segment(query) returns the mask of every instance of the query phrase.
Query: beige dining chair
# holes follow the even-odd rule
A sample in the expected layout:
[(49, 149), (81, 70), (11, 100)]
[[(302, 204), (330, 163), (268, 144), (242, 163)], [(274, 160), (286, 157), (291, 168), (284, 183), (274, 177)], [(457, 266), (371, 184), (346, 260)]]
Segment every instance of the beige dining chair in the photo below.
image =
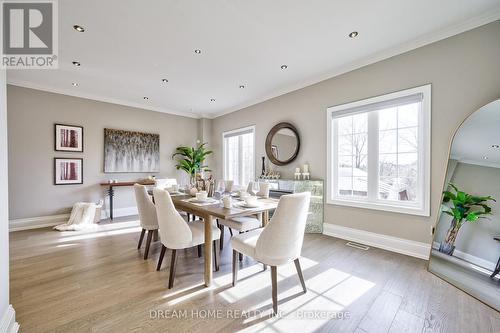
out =
[(275, 212), (269, 223), (264, 227), (234, 236), (231, 241), (233, 249), (233, 286), (236, 286), (238, 268), (237, 255), (240, 253), (253, 258), (264, 265), (264, 268), (271, 266), (272, 297), (274, 314), (276, 314), (278, 308), (277, 291), (277, 266), (283, 265), (294, 261), (295, 265), (304, 293), (307, 291), (299, 260), (301, 253), (310, 199), (310, 192), (304, 192), (295, 194), (285, 195), (281, 197)]
[(156, 210), (155, 205), (152, 201), (147, 191), (146, 186), (138, 184), (134, 184), (134, 189), (136, 202), (138, 210), (140, 223), (142, 229), (138, 245), (138, 249), (140, 249), (142, 244), (145, 233), (148, 232), (145, 251), (144, 252), (144, 260), (147, 259), (152, 238), (154, 233), (158, 232), (158, 224)]
[[(176, 210), (169, 193), (161, 189), (155, 188), (153, 191), (156, 203), (156, 210), (159, 226), (160, 240), (162, 244), (162, 248), (158, 262), (157, 269), (159, 272), (166, 250), (169, 249), (172, 251), (168, 287), (170, 290), (173, 286), (175, 274), (176, 258), (177, 250), (194, 247), (205, 243), (204, 235), (204, 221), (195, 221), (187, 223)], [(219, 271), (219, 248), (218, 244), (220, 237), (220, 230), (213, 225), (211, 229), (212, 235), (215, 266), (215, 270)]]
[[(233, 234), (233, 229), (239, 232), (240, 234), (254, 229), (262, 227), (262, 213), (257, 216), (236, 217), (229, 220), (218, 220), (218, 223), (221, 230), (221, 234), (220, 249), (223, 250), (224, 236), (224, 227), (228, 227), (230, 231), (231, 237)], [(268, 198), (269, 196), (269, 183), (263, 182), (259, 182), (259, 190), (256, 195), (261, 197)], [(249, 182), (247, 189), (247, 192), (251, 191), (253, 187), (253, 182)], [(244, 257), (240, 254), (239, 258), (241, 261)]]

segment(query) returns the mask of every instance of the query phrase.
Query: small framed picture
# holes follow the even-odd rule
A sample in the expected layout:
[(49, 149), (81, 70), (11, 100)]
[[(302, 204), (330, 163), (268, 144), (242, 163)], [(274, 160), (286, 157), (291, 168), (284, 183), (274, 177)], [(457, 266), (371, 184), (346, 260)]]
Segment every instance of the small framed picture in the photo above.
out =
[(55, 151), (78, 152), (83, 152), (83, 127), (79, 126), (68, 125), (60, 124), (55, 124)]
[(54, 185), (62, 185), (83, 184), (83, 158), (54, 158)]

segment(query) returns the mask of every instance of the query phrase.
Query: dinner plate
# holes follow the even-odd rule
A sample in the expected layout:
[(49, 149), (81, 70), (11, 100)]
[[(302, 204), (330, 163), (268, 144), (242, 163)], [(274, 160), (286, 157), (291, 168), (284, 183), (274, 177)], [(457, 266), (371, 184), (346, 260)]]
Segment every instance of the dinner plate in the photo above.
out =
[(193, 198), (189, 200), (190, 202), (195, 203), (208, 203), (215, 202), (218, 201), (211, 198), (208, 198), (204, 200), (200, 200), (195, 198)]
[(245, 202), (244, 202), (240, 204), (241, 207), (248, 208), (256, 208), (261, 206), (261, 203), (257, 203), (253, 204), (250, 205)]

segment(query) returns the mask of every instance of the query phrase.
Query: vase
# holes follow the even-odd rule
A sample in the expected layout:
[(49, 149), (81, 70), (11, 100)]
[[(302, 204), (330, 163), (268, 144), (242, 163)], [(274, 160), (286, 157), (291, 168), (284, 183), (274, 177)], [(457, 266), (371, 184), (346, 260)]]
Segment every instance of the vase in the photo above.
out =
[(453, 219), (444, 239), (440, 242), (439, 252), (452, 256), (455, 248), (454, 244), (456, 240), (456, 238), (460, 229), (461, 223), (457, 222), (456, 219)]

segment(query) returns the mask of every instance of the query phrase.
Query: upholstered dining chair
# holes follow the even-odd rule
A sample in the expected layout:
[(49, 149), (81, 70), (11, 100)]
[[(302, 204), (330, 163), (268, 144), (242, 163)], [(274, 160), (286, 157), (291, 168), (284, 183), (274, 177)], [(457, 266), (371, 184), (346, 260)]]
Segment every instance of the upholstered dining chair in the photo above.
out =
[(264, 265), (264, 268), (271, 265), (272, 296), (273, 306), (273, 310), (276, 315), (278, 307), (277, 292), (277, 266), (286, 264), (294, 260), (296, 268), (304, 293), (307, 291), (299, 260), (301, 253), (310, 199), (310, 192), (304, 192), (295, 194), (285, 195), (281, 197), (275, 212), (271, 220), (265, 227), (250, 231), (233, 237), (231, 241), (233, 249), (233, 286), (236, 286), (238, 268), (237, 255), (240, 253), (253, 258)]
[[(228, 220), (218, 220), (219, 225), (221, 230), (221, 234), (220, 249), (223, 250), (224, 236), (224, 228), (226, 225), (229, 229), (232, 236), (232, 229), (237, 230), (240, 234), (244, 232), (258, 228), (262, 226), (262, 216), (260, 213), (259, 216), (252, 216), (238, 217)], [(268, 198), (269, 196), (269, 183), (263, 182), (259, 182), (259, 190), (257, 196)], [(251, 191), (253, 187), (253, 182), (249, 182), (247, 189), (247, 191)], [(241, 261), (242, 257), (241, 253), (239, 257)]]
[[(204, 221), (195, 221), (187, 223), (176, 210), (169, 193), (161, 189), (155, 188), (153, 191), (156, 203), (156, 210), (159, 226), (160, 239), (162, 247), (157, 267), (157, 271), (159, 271), (167, 248), (172, 251), (168, 286), (169, 290), (173, 287), (175, 272), (177, 250), (194, 247), (204, 243)], [(218, 271), (220, 262), (219, 258), (218, 243), (220, 237), (220, 231), (217, 227), (212, 226), (213, 251), (214, 251), (215, 270)]]
[(149, 250), (153, 234), (158, 232), (158, 224), (156, 210), (155, 206), (147, 192), (146, 186), (138, 184), (134, 184), (135, 197), (139, 215), (140, 223), (142, 229), (138, 245), (138, 249), (140, 249), (142, 244), (145, 233), (148, 232), (145, 251), (144, 252), (144, 259), (145, 261), (148, 257)]
[(224, 186), (224, 191), (230, 193), (228, 192), (232, 192), (233, 190), (234, 185), (234, 181), (232, 180), (223, 180)]

